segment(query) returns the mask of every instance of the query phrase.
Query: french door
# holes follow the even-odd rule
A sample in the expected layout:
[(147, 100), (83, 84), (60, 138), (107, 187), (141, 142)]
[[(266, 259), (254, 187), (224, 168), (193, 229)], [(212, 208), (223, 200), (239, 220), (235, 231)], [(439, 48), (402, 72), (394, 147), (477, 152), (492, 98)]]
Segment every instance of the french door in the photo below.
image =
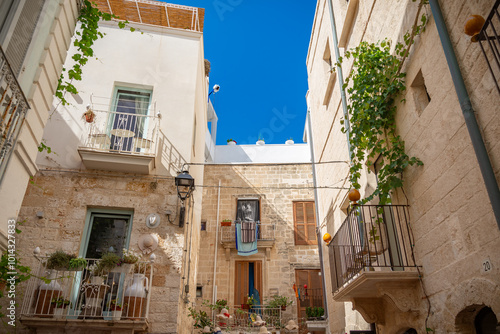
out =
[(300, 333), (308, 333), (308, 331), (304, 330), (305, 326), (306, 312), (307, 307), (324, 307), (323, 300), (323, 288), (319, 269), (310, 269), (306, 270), (295, 270), (296, 281), (295, 279), (298, 294), (297, 303), (298, 316), (300, 329)]
[(262, 261), (235, 261), (235, 281), (234, 304), (236, 307), (242, 304), (246, 304), (247, 296), (252, 296), (256, 300), (256, 304), (262, 304)]

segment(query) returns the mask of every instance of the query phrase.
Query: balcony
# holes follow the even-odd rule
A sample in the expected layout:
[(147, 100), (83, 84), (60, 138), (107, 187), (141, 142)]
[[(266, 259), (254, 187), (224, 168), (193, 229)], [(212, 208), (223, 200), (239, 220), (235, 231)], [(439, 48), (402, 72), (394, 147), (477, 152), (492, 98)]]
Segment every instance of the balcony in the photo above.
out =
[(499, 9), (500, 5), (500, 0), (497, 0), (493, 6), (481, 30), (478, 35), (473, 37), (472, 41), (478, 41), (484, 57), (486, 61), (496, 87), (499, 94), (500, 94), (500, 51), (500, 39), (498, 32), (500, 29), (500, 13)]
[[(267, 253), (270, 252), (270, 248), (274, 245), (275, 241), (275, 237), (276, 223), (265, 223), (257, 222), (257, 248), (265, 248)], [(226, 259), (229, 261), (230, 249), (236, 249), (236, 241), (235, 243), (236, 235), (235, 229), (236, 227), (234, 222), (229, 226), (220, 226), (220, 241), (222, 245), (226, 250)]]
[(27, 100), (15, 76), (0, 45), (0, 182), (3, 177), (10, 156), (12, 152), (29, 107)]
[(160, 118), (154, 110), (142, 110), (134, 106), (119, 105), (119, 112), (109, 110), (117, 109), (105, 104), (93, 104), (88, 107), (96, 114), (91, 123), (86, 123), (80, 145), (78, 150), (86, 169), (97, 169), (142, 174), (149, 174), (155, 166), (155, 161), (159, 132)]
[(100, 276), (93, 275), (94, 265), (100, 260), (94, 259), (87, 259), (87, 265), (74, 271), (49, 269), (46, 268), (47, 257), (38, 257), (38, 266), (33, 269), (33, 275), (28, 282), (20, 312), (20, 320), (24, 325), (38, 333), (54, 333), (55, 329), (64, 330), (94, 330), (104, 333), (118, 331), (122, 333), (135, 333), (146, 332), (149, 326), (148, 318), (150, 301), (150, 294), (153, 275), (153, 264), (149, 262), (140, 262), (135, 264), (124, 264)]
[(397, 305), (401, 299), (393, 297), (403, 292), (407, 295), (406, 304), (397, 306), (404, 312), (417, 307), (409, 300), (416, 296), (416, 284), (419, 278), (419, 274), (413, 256), (413, 240), (410, 229), (408, 207), (400, 205), (361, 205), (353, 208), (329, 244), (329, 257), (334, 301), (352, 301), (356, 308), (368, 308), (360, 304), (364, 301), (390, 297)]
[[(208, 315), (212, 314), (211, 320), (214, 326), (220, 327), (223, 333), (239, 334), (243, 332), (248, 333), (259, 333), (260, 327), (265, 325), (270, 332), (278, 330), (287, 323), (288, 319), (282, 319), (282, 308), (272, 308), (262, 305), (254, 305), (248, 309), (244, 309), (239, 306), (226, 306), (230, 318), (224, 317), (221, 315), (216, 314), (218, 310), (211, 311), (211, 309), (205, 306), (200, 310), (207, 312)], [(257, 316), (259, 316), (261, 320), (258, 320)]]
[(145, 0), (119, 1), (96, 0), (95, 2), (99, 10), (118, 16), (120, 19), (143, 24), (173, 28), (197, 32), (203, 32), (204, 18), (204, 9), (155, 1)]

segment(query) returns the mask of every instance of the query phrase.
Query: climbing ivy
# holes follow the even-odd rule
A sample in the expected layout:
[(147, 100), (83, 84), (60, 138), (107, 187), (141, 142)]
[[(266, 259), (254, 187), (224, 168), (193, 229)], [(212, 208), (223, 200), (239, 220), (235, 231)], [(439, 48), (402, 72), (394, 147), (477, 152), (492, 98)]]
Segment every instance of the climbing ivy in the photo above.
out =
[[(100, 20), (107, 21), (114, 19), (119, 19), (116, 15), (100, 11), (96, 6), (95, 3), (88, 0), (83, 0), (80, 10), (80, 14), (77, 21), (80, 23), (80, 28), (75, 34), (75, 38), (73, 44), (78, 49), (72, 57), (75, 62), (72, 68), (67, 71), (64, 67), (58, 80), (58, 84), (55, 95), (60, 100), (63, 105), (69, 104), (65, 97), (65, 93), (77, 94), (78, 91), (72, 82), (75, 80), (80, 81), (82, 78), (82, 68), (94, 54), (93, 47), (94, 42), (105, 35), (98, 30), (99, 26), (98, 23)], [(120, 29), (127, 27), (128, 21), (119, 21), (118, 25)], [(135, 28), (129, 27), (131, 32), (135, 31)]]
[[(360, 189), (359, 182), (363, 164), (367, 159), (367, 166), (372, 165), (375, 158), (380, 155), (380, 166), (377, 174), (378, 182), (377, 187), (373, 193), (361, 201), (365, 203), (378, 196), (381, 204), (391, 203), (390, 195), (393, 190), (403, 186), (402, 173), (407, 166), (424, 164), (417, 158), (408, 156), (405, 152), (404, 142), (396, 131), (395, 116), (397, 108), (395, 104), (400, 93), (406, 89), (405, 82), (405, 73), (401, 71), (402, 66), (416, 35), (424, 31), (427, 18), (424, 14), (420, 20), (420, 25), (416, 19), (412, 31), (404, 35), (404, 43), (396, 43), (395, 48), (395, 54), (391, 54), (391, 41), (385, 40), (379, 43), (362, 42), (356, 47), (346, 52), (344, 58), (353, 60), (352, 71), (345, 81), (343, 89), (347, 89), (349, 96), (348, 110), (350, 126), (349, 139), (352, 149), (351, 155), (350, 180), (353, 188)], [(419, 16), (420, 10), (425, 1), (420, 1), (417, 16)], [(337, 64), (339, 67), (344, 59), (340, 58)], [(342, 127), (344, 134), (346, 129)]]

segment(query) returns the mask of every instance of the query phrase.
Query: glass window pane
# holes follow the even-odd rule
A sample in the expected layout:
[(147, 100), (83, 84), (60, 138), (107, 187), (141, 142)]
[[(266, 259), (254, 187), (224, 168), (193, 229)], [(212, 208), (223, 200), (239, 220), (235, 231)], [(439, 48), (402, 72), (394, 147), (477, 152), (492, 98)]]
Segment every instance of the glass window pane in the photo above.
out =
[(116, 253), (120, 256), (122, 255), (122, 250), (125, 246), (125, 242), (128, 234), (129, 219), (108, 217), (101, 217), (92, 215), (92, 225), (85, 258), (99, 258), (112, 247)]

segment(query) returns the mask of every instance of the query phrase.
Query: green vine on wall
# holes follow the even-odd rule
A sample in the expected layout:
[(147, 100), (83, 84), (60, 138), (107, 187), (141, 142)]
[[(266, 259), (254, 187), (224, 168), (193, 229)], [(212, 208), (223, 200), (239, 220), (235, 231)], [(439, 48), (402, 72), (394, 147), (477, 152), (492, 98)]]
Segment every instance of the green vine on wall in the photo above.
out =
[[(353, 188), (360, 189), (359, 181), (364, 161), (369, 166), (374, 163), (374, 159), (380, 156), (377, 173), (378, 183), (374, 192), (362, 200), (362, 204), (372, 200), (375, 196), (379, 197), (380, 204), (387, 204), (391, 202), (390, 194), (395, 189), (403, 186), (402, 173), (407, 166), (418, 165), (424, 165), (417, 157), (409, 157), (405, 152), (404, 140), (396, 133), (395, 117), (397, 108), (395, 104), (400, 93), (406, 89), (405, 82), (405, 73), (401, 71), (404, 62), (414, 41), (415, 36), (423, 32), (428, 18), (423, 14), (418, 25), (418, 19), (422, 6), (427, 2), (423, 0), (419, 3), (417, 15), (411, 33), (404, 34), (404, 43), (396, 43), (394, 56), (391, 52), (391, 46), (389, 41), (385, 40), (379, 43), (362, 42), (355, 48), (346, 52), (344, 58), (353, 60), (352, 71), (346, 79), (343, 87), (349, 94), (348, 110), (350, 126), (349, 139), (352, 149), (351, 155), (350, 180)], [(340, 66), (343, 60), (341, 57), (336, 65)], [(342, 127), (344, 134), (346, 129)]]
[[(65, 97), (65, 93), (77, 94), (79, 92), (73, 84), (73, 80), (81, 81), (82, 77), (82, 68), (94, 54), (93, 47), (95, 41), (104, 37), (104, 34), (98, 30), (99, 26), (98, 24), (100, 20), (107, 21), (114, 19), (119, 19), (116, 15), (103, 12), (98, 9), (94, 3), (88, 0), (84, 0), (81, 7), (78, 21), (80, 24), (80, 28), (77, 32), (73, 44), (78, 49), (72, 57), (75, 62), (72, 68), (66, 71), (64, 67), (59, 78), (55, 95), (64, 106), (69, 104)], [(128, 21), (119, 21), (118, 25), (120, 29), (127, 27)], [(132, 33), (136, 28), (130, 27)], [(67, 79), (65, 74), (67, 72)]]

